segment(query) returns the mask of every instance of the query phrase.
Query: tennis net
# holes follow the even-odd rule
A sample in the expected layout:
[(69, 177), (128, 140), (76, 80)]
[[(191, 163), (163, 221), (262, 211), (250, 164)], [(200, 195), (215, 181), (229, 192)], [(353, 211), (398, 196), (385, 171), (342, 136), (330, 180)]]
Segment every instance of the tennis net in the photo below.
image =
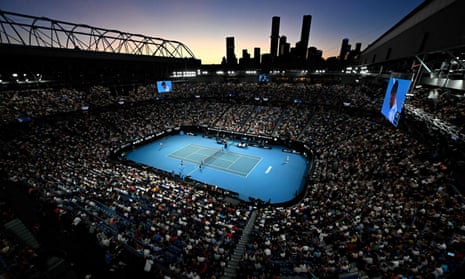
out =
[(213, 160), (214, 160), (217, 155), (222, 152), (222, 149), (219, 149), (216, 151), (211, 155), (207, 157), (203, 160), (203, 163), (206, 165), (212, 161)]

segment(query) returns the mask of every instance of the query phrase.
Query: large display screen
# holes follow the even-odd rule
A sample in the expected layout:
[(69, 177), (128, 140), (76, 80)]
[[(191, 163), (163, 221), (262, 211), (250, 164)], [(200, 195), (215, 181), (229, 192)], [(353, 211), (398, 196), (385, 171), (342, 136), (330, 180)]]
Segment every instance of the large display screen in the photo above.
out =
[(266, 83), (270, 82), (270, 76), (271, 75), (267, 74), (261, 73), (263, 74), (259, 74), (258, 77), (258, 82), (262, 83)]
[(163, 80), (165, 81), (157, 81), (157, 89), (158, 93), (167, 93), (172, 91), (172, 82), (168, 80)]
[(381, 113), (397, 128), (399, 121), (402, 108), (406, 98), (406, 95), (409, 89), (411, 81), (410, 80), (395, 78), (390, 78), (387, 87), (385, 95), (383, 104), (381, 109)]

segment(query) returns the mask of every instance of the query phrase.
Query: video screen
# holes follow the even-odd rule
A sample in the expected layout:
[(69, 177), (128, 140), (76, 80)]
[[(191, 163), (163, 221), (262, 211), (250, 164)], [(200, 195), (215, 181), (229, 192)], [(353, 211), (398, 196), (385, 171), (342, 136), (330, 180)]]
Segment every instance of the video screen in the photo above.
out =
[(387, 87), (383, 104), (381, 110), (381, 112), (388, 121), (390, 121), (396, 128), (398, 125), (403, 105), (405, 101), (407, 92), (408, 92), (411, 81), (403, 79), (395, 78), (390, 78)]
[(270, 82), (270, 75), (268, 74), (259, 74), (258, 77), (258, 81), (261, 83), (266, 83)]
[(157, 89), (158, 93), (167, 93), (172, 91), (172, 82), (168, 80), (164, 80), (166, 81), (157, 81)]

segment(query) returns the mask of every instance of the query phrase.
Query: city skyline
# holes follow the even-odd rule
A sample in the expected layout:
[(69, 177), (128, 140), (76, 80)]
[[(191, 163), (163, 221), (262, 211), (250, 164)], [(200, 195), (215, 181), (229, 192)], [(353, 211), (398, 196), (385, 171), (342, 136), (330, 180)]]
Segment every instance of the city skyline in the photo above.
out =
[(322, 50), (324, 58), (338, 56), (342, 39), (348, 38), (351, 44), (362, 43), (362, 50), (393, 26), (424, 1), (423, 0), (399, 1), (332, 0), (323, 2), (315, 0), (267, 1), (221, 1), (205, 0), (193, 1), (177, 0), (168, 2), (140, 0), (129, 1), (125, 0), (105, 0), (95, 3), (89, 0), (79, 1), (58, 1), (50, 0), (38, 1), (16, 0), (4, 0), (0, 5), (1, 10), (58, 20), (156, 37), (179, 41), (188, 46), (197, 58), (202, 60), (202, 64), (219, 64), (226, 55), (225, 38), (235, 37), (235, 54), (239, 59), (243, 50), (253, 53), (255, 48), (261, 48), (261, 54), (270, 53), (270, 42), (272, 19), (275, 15), (280, 18), (279, 36), (285, 36), (292, 48), (300, 40), (303, 15), (312, 15), (312, 23), (308, 45)]

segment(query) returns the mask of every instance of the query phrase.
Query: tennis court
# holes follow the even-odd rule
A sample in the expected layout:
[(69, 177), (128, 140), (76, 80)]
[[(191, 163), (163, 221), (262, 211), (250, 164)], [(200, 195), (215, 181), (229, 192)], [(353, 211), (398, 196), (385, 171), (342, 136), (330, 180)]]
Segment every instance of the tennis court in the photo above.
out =
[(195, 144), (190, 144), (169, 154), (168, 156), (176, 159), (191, 162), (195, 164), (213, 168), (238, 175), (247, 177), (250, 173), (260, 161), (263, 158), (254, 156), (237, 153), (230, 151), (203, 146)]
[[(217, 140), (199, 135), (187, 135), (181, 134), (167, 136), (136, 148), (126, 154), (126, 160), (163, 170), (176, 177), (187, 178), (238, 193), (238, 198), (246, 201), (250, 198), (256, 198), (273, 203), (287, 202), (295, 197), (299, 193), (305, 189), (305, 176), (309, 162), (303, 155), (283, 152), (281, 146), (275, 146), (271, 149), (249, 146), (245, 148), (237, 146), (239, 142), (231, 140), (226, 147), (222, 144), (218, 144)], [(199, 167), (203, 160), (203, 167)]]

